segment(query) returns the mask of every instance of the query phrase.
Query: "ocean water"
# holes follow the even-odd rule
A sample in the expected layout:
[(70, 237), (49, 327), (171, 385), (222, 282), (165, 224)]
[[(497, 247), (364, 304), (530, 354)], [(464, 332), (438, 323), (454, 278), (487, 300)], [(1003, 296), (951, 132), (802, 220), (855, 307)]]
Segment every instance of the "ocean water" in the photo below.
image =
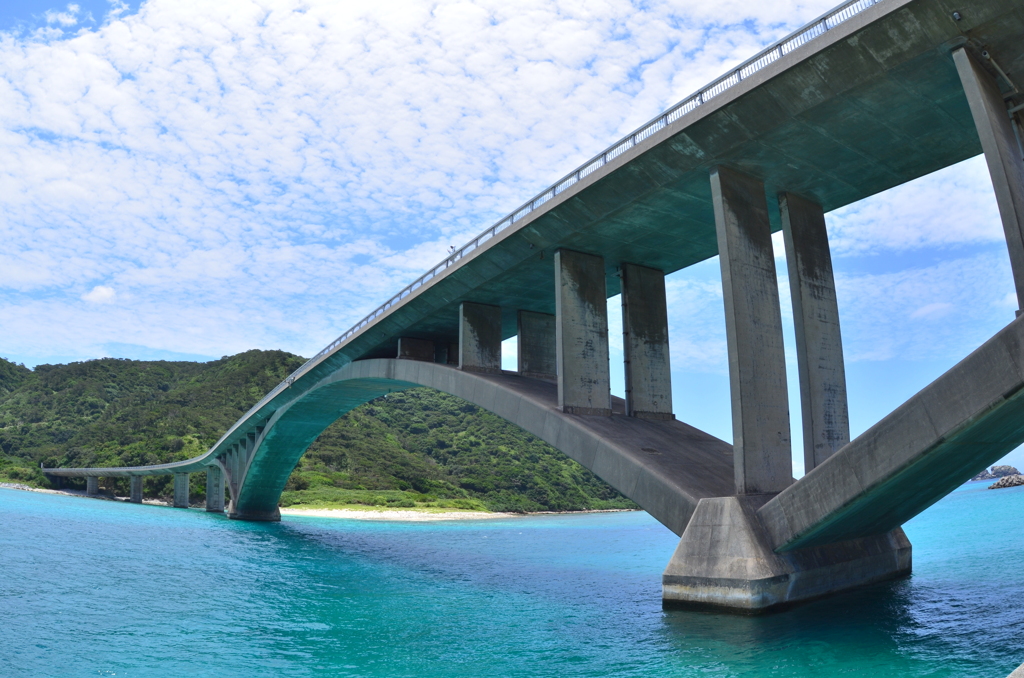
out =
[(987, 492), (985, 483), (971, 483), (947, 497), (904, 527), (914, 546), (914, 574), (910, 578), (811, 603), (780, 614), (757, 617), (661, 610), (660, 575), (678, 539), (644, 512), (433, 523), (382, 523), (288, 516), (279, 524), (240, 523), (200, 511), (143, 506), (0, 489), (0, 676), (136, 676), (140, 677), (257, 676), (688, 676), (972, 676), (1002, 678), (1024, 660), (1024, 488)]

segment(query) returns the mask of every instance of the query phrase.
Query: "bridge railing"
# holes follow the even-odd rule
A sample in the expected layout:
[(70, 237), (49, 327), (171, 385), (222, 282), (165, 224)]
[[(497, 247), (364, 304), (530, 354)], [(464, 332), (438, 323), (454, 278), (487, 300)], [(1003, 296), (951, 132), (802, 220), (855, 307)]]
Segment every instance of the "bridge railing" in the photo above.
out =
[(287, 380), (263, 400), (267, 400), (308, 370), (322, 358), (331, 353), (380, 316), (407, 296), (500, 232), (526, 216), (546, 202), (653, 134), (780, 58), (883, 0), (849, 0), (772, 45), (720, 78), (693, 94), (606, 149), (503, 218), (458, 249), (354, 325), (305, 363)]

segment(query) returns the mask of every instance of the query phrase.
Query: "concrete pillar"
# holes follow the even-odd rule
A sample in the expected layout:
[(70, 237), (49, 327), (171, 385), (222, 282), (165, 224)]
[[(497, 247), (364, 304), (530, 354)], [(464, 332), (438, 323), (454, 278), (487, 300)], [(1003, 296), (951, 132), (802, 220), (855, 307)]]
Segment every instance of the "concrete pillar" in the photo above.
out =
[(555, 315), (520, 310), (517, 314), (518, 346), (518, 372), (525, 376), (554, 379), (557, 371)]
[(664, 275), (662, 271), (632, 264), (623, 264), (621, 268), (621, 294), (625, 371), (626, 415), (650, 419), (673, 419), (667, 309)]
[(224, 481), (222, 472), (219, 466), (214, 465), (207, 467), (206, 508), (207, 512), (224, 512)]
[(818, 204), (795, 195), (784, 193), (779, 196), (793, 308), (801, 398), (805, 472), (809, 472), (850, 441), (849, 417), (843, 352), (838, 310), (830, 252), (823, 209)]
[(176, 508), (189, 508), (189, 473), (174, 473), (174, 483), (173, 506)]
[(130, 476), (130, 502), (140, 504), (143, 502), (143, 484), (144, 476)]
[(418, 339), (407, 337), (400, 337), (398, 341), (398, 353), (397, 358), (433, 362), (435, 358), (435, 347), (433, 341)]
[(719, 166), (711, 171), (711, 185), (721, 266), (729, 361), (733, 426), (734, 470), (737, 494), (778, 493), (792, 483), (792, 470), (788, 404), (780, 304), (765, 191), (762, 181)]
[(243, 470), (244, 462), (246, 455), (245, 453), (244, 442), (237, 444), (232, 447), (233, 451), (233, 460), (232, 473), (236, 491), (240, 486)]
[(972, 114), (986, 159), (994, 189), (1007, 243), (1019, 308), (1024, 301), (1024, 165), (1008, 111), (996, 80), (962, 47), (952, 53)]
[(501, 371), (501, 307), (468, 302), (462, 302), (460, 306), (459, 341), (459, 365), (461, 370), (493, 373)]
[(99, 477), (89, 476), (86, 479), (86, 494), (92, 496), (98, 495), (99, 491)]
[(566, 413), (611, 416), (606, 284), (603, 258), (569, 250), (558, 250), (555, 254), (556, 336), (556, 355), (559, 407)]

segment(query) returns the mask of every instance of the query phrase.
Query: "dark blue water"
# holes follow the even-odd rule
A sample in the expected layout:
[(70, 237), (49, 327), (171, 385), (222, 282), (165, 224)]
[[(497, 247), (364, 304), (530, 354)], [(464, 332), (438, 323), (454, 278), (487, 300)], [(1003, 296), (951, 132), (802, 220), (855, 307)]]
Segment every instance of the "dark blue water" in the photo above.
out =
[(1024, 539), (1019, 526), (1024, 504), (1024, 488), (988, 491), (978, 482), (951, 495), (905, 526), (914, 547), (913, 577), (803, 606), (781, 614), (757, 618), (661, 610), (659, 578), (677, 539), (643, 512), (438, 523), (381, 523), (289, 517), (279, 524), (239, 523), (206, 513), (3, 490), (0, 498), (0, 676), (583, 676), (979, 676), (1002, 678), (1024, 660)]

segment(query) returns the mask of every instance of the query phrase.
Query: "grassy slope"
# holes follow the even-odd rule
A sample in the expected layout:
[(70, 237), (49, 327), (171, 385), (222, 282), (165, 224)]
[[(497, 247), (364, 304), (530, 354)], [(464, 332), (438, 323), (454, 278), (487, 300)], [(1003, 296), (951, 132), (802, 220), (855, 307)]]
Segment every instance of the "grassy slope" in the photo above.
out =
[[(602, 508), (634, 508), (633, 504), (573, 461), (532, 436), (465, 401), (429, 389), (416, 389), (384, 397), (356, 409), (328, 428), (312, 446), (290, 478), (281, 505), (334, 506), (350, 504), (527, 511)], [(299, 357), (278, 351), (251, 351), (208, 363), (103, 359), (66, 365), (42, 365), (31, 371), (0, 359), (0, 480), (46, 486), (39, 466), (107, 466), (153, 464), (188, 458), (208, 448), (240, 415), (303, 361)], [(171, 490), (169, 476), (147, 478), (146, 496), (167, 496)], [(192, 500), (201, 500), (205, 491), (203, 474), (192, 474)], [(109, 488), (121, 494), (127, 493), (127, 479), (106, 479)]]

